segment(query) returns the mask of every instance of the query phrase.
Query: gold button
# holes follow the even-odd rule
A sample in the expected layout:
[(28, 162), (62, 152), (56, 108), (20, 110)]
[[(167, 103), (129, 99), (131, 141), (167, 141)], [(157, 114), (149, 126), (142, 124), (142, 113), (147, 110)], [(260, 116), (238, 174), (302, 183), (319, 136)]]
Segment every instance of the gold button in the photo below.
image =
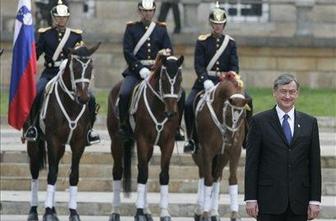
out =
[(145, 26), (145, 29), (148, 29), (148, 26)]
[(60, 32), (57, 34), (60, 36), (62, 36), (62, 33)]
[(218, 66), (219, 62), (219, 61), (217, 61), (216, 63)]
[(219, 48), (219, 44), (216, 44), (216, 47)]
[(147, 38), (147, 41), (150, 41), (150, 38)]
[(146, 45), (149, 47), (152, 45), (149, 43)]
[(151, 52), (151, 49), (148, 49), (148, 52)]
[(51, 67), (52, 67), (52, 63), (48, 63), (48, 66)]
[(149, 61), (151, 58), (151, 56), (150, 56), (147, 57)]
[(219, 40), (221, 39), (217, 38), (217, 42), (221, 41)]
[(63, 39), (59, 38), (58, 37), (58, 41), (61, 41)]
[(219, 67), (216, 67), (216, 70), (219, 71)]

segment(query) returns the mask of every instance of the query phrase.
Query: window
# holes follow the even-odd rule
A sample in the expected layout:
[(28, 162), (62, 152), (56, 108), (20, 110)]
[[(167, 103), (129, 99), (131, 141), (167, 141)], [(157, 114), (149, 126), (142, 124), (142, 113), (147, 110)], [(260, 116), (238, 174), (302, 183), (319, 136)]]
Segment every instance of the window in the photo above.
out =
[[(231, 21), (238, 22), (267, 22), (269, 19), (269, 4), (264, 0), (222, 0), (220, 4), (225, 9), (228, 14)], [(212, 4), (212, 9), (214, 6), (214, 4)]]

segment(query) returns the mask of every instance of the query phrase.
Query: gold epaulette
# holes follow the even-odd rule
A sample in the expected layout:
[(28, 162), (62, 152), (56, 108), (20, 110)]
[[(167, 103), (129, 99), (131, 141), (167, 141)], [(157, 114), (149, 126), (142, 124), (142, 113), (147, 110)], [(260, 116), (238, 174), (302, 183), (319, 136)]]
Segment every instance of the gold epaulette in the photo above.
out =
[(84, 32), (82, 30), (78, 29), (71, 29), (71, 31), (76, 33), (77, 34), (82, 34)]
[(198, 40), (202, 41), (206, 40), (209, 36), (211, 36), (210, 32), (209, 34), (200, 35), (198, 38)]
[(127, 25), (132, 25), (136, 23), (135, 21), (131, 21), (127, 22)]
[(53, 27), (47, 27), (45, 28), (40, 28), (38, 29), (38, 33), (43, 33), (52, 28)]
[(158, 25), (166, 27), (167, 25), (167, 23), (165, 22), (157, 22)]

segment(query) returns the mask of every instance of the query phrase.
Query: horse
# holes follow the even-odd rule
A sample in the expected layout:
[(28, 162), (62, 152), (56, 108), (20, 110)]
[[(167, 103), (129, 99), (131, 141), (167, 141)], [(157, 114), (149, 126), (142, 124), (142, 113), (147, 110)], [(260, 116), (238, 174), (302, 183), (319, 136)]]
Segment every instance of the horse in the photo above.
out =
[[(47, 84), (44, 96), (44, 100), (39, 117), (39, 126), (43, 134), (41, 134), (35, 142), (27, 142), (27, 150), (30, 161), (30, 170), (32, 178), (31, 187), (31, 207), (28, 217), (28, 221), (38, 220), (37, 206), (38, 206), (39, 171), (44, 167), (47, 158), (49, 167), (47, 181), (48, 183), (45, 204), (45, 213), (43, 217), (43, 221), (58, 221), (55, 209), (55, 204), (54, 200), (58, 173), (58, 165), (65, 151), (65, 145), (69, 144), (72, 152), (71, 169), (69, 177), (69, 198), (70, 221), (79, 221), (80, 217), (76, 210), (77, 206), (77, 194), (78, 190), (77, 186), (79, 178), (79, 163), (85, 148), (87, 140), (86, 136), (91, 124), (91, 118), (87, 103), (90, 99), (89, 86), (92, 77), (93, 63), (91, 56), (98, 48), (100, 43), (90, 49), (83, 45), (69, 50), (70, 52), (66, 60), (62, 62), (60, 69), (57, 75)], [(47, 154), (46, 152), (45, 142), (47, 145)]]
[[(147, 202), (147, 188), (146, 184), (148, 179), (148, 164), (153, 154), (154, 145), (158, 145), (161, 150), (160, 194), (161, 198), (160, 204), (161, 212), (160, 216), (162, 221), (170, 221), (171, 217), (168, 211), (168, 197), (169, 167), (170, 161), (173, 151), (175, 139), (175, 132), (179, 126), (179, 120), (181, 112), (178, 107), (178, 100), (181, 95), (182, 70), (183, 56), (179, 58), (172, 56), (167, 57), (163, 55), (158, 54), (150, 78), (141, 82), (133, 93), (130, 109), (130, 118), (134, 120), (134, 136), (137, 146), (138, 167), (137, 188), (136, 214), (135, 221), (149, 221), (153, 220)], [(111, 152), (113, 159), (113, 208), (109, 221), (120, 221), (120, 204), (121, 180), (123, 177), (123, 186), (124, 192), (127, 196), (131, 190), (131, 162), (134, 140), (123, 142), (118, 132), (119, 124), (117, 109), (118, 93), (121, 83), (120, 81), (110, 92), (108, 100), (107, 126), (111, 140)]]
[(194, 161), (199, 169), (199, 178), (197, 197), (197, 204), (194, 217), (195, 221), (204, 220), (209, 220), (214, 221), (219, 220), (218, 208), (220, 187), (220, 181), (222, 178), (222, 172), (226, 164), (229, 162), (230, 170), (229, 183), (231, 206), (231, 221), (235, 221), (239, 219), (237, 197), (238, 193), (237, 180), (237, 170), (241, 153), (241, 148), (245, 135), (245, 107), (248, 101), (243, 94), (242, 81), (231, 72), (221, 74), (220, 80), (216, 86), (210, 91), (206, 92), (200, 98), (196, 99), (196, 108), (195, 129), (196, 133), (195, 138), (197, 149), (192, 155)]

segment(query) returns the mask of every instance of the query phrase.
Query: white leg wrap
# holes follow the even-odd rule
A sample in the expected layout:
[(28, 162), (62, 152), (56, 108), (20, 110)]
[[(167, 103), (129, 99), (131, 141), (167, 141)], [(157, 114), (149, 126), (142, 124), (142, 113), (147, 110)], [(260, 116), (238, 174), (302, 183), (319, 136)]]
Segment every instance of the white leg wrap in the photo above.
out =
[(229, 187), (230, 203), (230, 207), (231, 211), (235, 211), (238, 212), (238, 207), (239, 209), (238, 202), (238, 185), (230, 185)]
[(113, 208), (112, 207), (112, 212), (115, 213), (119, 214), (120, 212), (120, 206), (121, 200), (120, 196), (121, 192), (121, 181), (119, 180), (113, 180), (113, 200), (112, 204)]
[(38, 206), (38, 196), (39, 184), (39, 180), (35, 179), (32, 179), (31, 182), (31, 206)]
[(77, 208), (77, 199), (78, 187), (76, 186), (70, 186), (69, 189), (69, 203), (68, 205), (69, 209), (73, 209), (76, 210)]
[(137, 192), (138, 196), (137, 194), (136, 208), (139, 209), (144, 209), (145, 205), (145, 196), (146, 188), (146, 184), (139, 184), (138, 182), (137, 187)]
[(212, 195), (211, 199), (212, 198), (211, 212), (211, 216), (217, 216), (219, 215), (218, 211), (219, 203), (220, 184), (220, 182), (215, 182), (213, 185)]
[(147, 214), (151, 214), (151, 210), (150, 212), (148, 201), (147, 198), (148, 188), (146, 184), (145, 195), (145, 199), (144, 197), (145, 202), (144, 206), (145, 204), (144, 213)]
[(204, 184), (204, 212), (210, 212), (211, 206), (211, 200), (212, 186), (205, 186)]
[(56, 189), (54, 185), (48, 185), (47, 187), (47, 191), (45, 203), (45, 208), (53, 208), (54, 204), (54, 199), (55, 189)]
[(168, 207), (168, 185), (161, 185), (160, 188), (160, 208), (163, 209), (167, 209)]
[(197, 199), (195, 212), (197, 215), (201, 215), (203, 211), (204, 205), (204, 178), (200, 178), (198, 182)]

